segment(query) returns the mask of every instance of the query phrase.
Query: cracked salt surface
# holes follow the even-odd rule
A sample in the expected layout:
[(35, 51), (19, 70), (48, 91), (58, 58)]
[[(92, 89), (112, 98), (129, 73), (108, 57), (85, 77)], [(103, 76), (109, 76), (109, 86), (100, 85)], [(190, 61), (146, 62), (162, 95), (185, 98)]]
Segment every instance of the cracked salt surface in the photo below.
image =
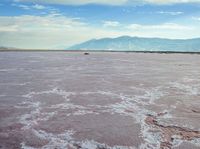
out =
[[(68, 148), (72, 148), (77, 149), (75, 148), (88, 149), (100, 149), (104, 148), (109, 149), (137, 149), (134, 147), (116, 146), (112, 147), (108, 146), (109, 145), (99, 143), (93, 140), (75, 141), (74, 141), (75, 139), (71, 136), (75, 133), (73, 130), (69, 130), (61, 134), (57, 134), (57, 135), (45, 132), (40, 130), (41, 131), (35, 131), (34, 129), (35, 134), (41, 139), (43, 139), (48, 140), (48, 144), (45, 145), (40, 148), (43, 149), (52, 149), (56, 148), (61, 149)], [(37, 149), (33, 147), (31, 147), (27, 145), (23, 142), (20, 144), (22, 145), (22, 149)]]
[(200, 92), (198, 88), (194, 86), (190, 85), (187, 85), (177, 82), (173, 83), (172, 82), (172, 86), (183, 91), (185, 94), (194, 95), (199, 95), (199, 91)]
[[(115, 105), (110, 106), (109, 108), (112, 112), (128, 116), (133, 116), (141, 126), (141, 134), (144, 139), (146, 143), (141, 145), (140, 147), (141, 149), (146, 148), (146, 149), (151, 148), (160, 148), (161, 135), (160, 132), (151, 132), (151, 127), (150, 127), (144, 122), (146, 117), (145, 115), (151, 113), (151, 111), (140, 110), (141, 112), (137, 113), (136, 115), (134, 114), (127, 113), (126, 114), (125, 109), (129, 109), (134, 107), (134, 111), (139, 111), (139, 108), (135, 104), (127, 102), (126, 100), (130, 101), (130, 99), (123, 96), (119, 95), (124, 101)], [(48, 135), (48, 141), (50, 137), (51, 139), (48, 144), (42, 147), (43, 148), (53, 148), (57, 147), (61, 148), (70, 147), (68, 146), (73, 147), (77, 146), (77, 141), (75, 144), (74, 141), (70, 143), (65, 140), (64, 141), (57, 138), (51, 134), (50, 135), (44, 134), (45, 132), (40, 132), (42, 131), (37, 132), (35, 133), (39, 133), (41, 139), (41, 134), (43, 133), (43, 138)], [(35, 103), (28, 107), (30, 107), (37, 108), (29, 114), (24, 115), (21, 119), (21, 123), (25, 124), (24, 130), (25, 129), (30, 129), (33, 125), (37, 125), (37, 120), (35, 120), (40, 111), (40, 103)], [(84, 148), (92, 149), (95, 148), (100, 148), (99, 146), (106, 148), (111, 148), (106, 145), (98, 144), (100, 143), (95, 143), (92, 141), (88, 141), (79, 143), (78, 144), (79, 147)], [(76, 108), (80, 109), (84, 109), (84, 107), (78, 106), (71, 104), (66, 104), (62, 105), (56, 105), (52, 107), (56, 108), (60, 108), (64, 106), (64, 108), (71, 109)], [(80, 110), (76, 112), (75, 111), (74, 115), (81, 114), (79, 115), (83, 114), (93, 113), (92, 111), (88, 112), (89, 111)], [(182, 140), (175, 140), (177, 141), (172, 144), (176, 146), (182, 143)], [(118, 147), (112, 147), (112, 149), (118, 148), (122, 149), (131, 148), (131, 147)], [(22, 144), (22, 148), (27, 149), (31, 148), (30, 147), (26, 146), (23, 142)], [(164, 116), (167, 118), (172, 117), (168, 114)], [(43, 119), (48, 120), (48, 118), (45, 119), (44, 114), (43, 116), (42, 115)], [(26, 120), (27, 118), (32, 119), (34, 120)], [(107, 94), (104, 91), (103, 94)], [(164, 112), (167, 113), (166, 109)], [(146, 96), (147, 95), (143, 96), (146, 97)], [(132, 147), (133, 148), (135, 148), (136, 147)], [(51, 115), (52, 116), (55, 114)]]
[[(171, 55), (137, 54), (125, 54), (121, 53), (104, 55), (103, 53), (93, 54), (91, 59), (83, 58), (81, 53), (70, 53), (66, 55), (59, 53), (45, 53), (30, 53), (26, 56), (18, 57), (20, 59), (27, 60), (31, 62), (26, 65), (18, 64), (23, 68), (12, 69), (8, 62), (7, 69), (0, 68), (1, 77), (16, 77), (17, 83), (8, 82), (0, 83), (0, 87), (7, 86), (20, 85), (20, 88), (26, 88), (23, 93), (19, 91), (15, 94), (22, 95), (21, 100), (16, 104), (12, 106), (14, 116), (8, 112), (8, 116), (4, 115), (6, 102), (12, 102), (10, 98), (3, 95), (8, 95), (0, 90), (0, 101), (5, 107), (0, 106), (2, 121), (7, 122), (8, 126), (0, 126), (3, 133), (8, 135), (10, 139), (6, 139), (0, 132), (0, 142), (3, 148), (44, 149), (55, 148), (62, 149), (66, 148), (73, 149), (164, 149), (169, 149), (183, 145), (186, 141), (198, 147), (200, 144), (198, 133), (193, 138), (191, 132), (198, 131), (192, 124), (188, 125), (177, 123), (177, 118), (175, 114), (179, 109), (183, 109), (195, 105), (196, 109), (192, 109), (194, 114), (189, 116), (184, 113), (179, 113), (181, 118), (190, 121), (194, 116), (196, 119), (196, 123), (200, 123), (198, 109), (200, 103), (195, 100), (195, 103), (191, 103), (190, 99), (198, 99), (200, 88), (198, 74), (199, 70), (196, 62), (191, 55), (187, 55), (191, 61), (191, 69), (195, 69), (197, 72), (190, 71), (183, 65), (178, 71), (176, 68), (180, 62), (186, 59), (184, 55)], [(117, 120), (113, 119), (112, 124), (105, 121), (100, 122), (106, 125), (99, 125), (92, 119), (85, 119), (91, 115), (101, 117), (108, 117), (107, 121), (117, 115)], [(25, 70), (30, 70), (33, 66), (35, 71), (26, 71), (26, 75), (32, 76), (30, 80), (20, 81), (21, 77), (13, 75), (19, 69), (21, 74)], [(138, 134), (123, 133), (122, 128), (126, 130), (133, 129), (140, 129)], [(109, 136), (109, 140), (101, 140), (106, 136), (104, 127), (108, 128)], [(190, 136), (190, 140), (177, 134), (177, 130), (183, 132), (186, 136)], [(83, 121), (91, 121), (94, 125), (83, 126), (86, 122)], [(44, 81), (46, 85), (39, 91), (37, 89)], [(116, 137), (121, 137), (122, 142), (116, 142)], [(127, 138), (133, 136), (130, 142), (126, 142)], [(83, 133), (84, 138), (78, 138), (77, 136)], [(63, 129), (56, 130), (57, 124)], [(73, 99), (78, 99), (79, 104), (73, 101)], [(98, 104), (97, 100), (102, 100), (102, 104)], [(22, 135), (25, 131), (28, 139)], [(172, 141), (166, 141), (170, 135)], [(173, 121), (173, 125), (169, 125), (169, 121)], [(19, 138), (13, 137), (12, 132)], [(87, 100), (87, 104), (83, 104), (85, 99)], [(13, 117), (18, 118), (15, 123)], [(147, 68), (145, 64), (151, 64)], [(171, 102), (165, 99), (173, 99)], [(6, 76), (7, 72), (12, 75)], [(167, 63), (172, 60), (174, 63)], [(118, 99), (113, 101), (109, 99)], [(190, 105), (180, 104), (186, 103)], [(11, 109), (8, 105), (7, 109)], [(5, 117), (9, 117), (10, 121)], [(15, 55), (12, 60), (15, 60)], [(18, 126), (20, 123), (22, 127)], [(77, 119), (78, 117), (82, 120)]]
[(39, 92), (31, 92), (27, 94), (22, 96), (22, 97), (29, 98), (33, 97), (34, 95), (49, 94), (56, 94), (61, 96), (66, 99), (68, 98), (68, 96), (75, 94), (72, 92), (68, 92), (61, 90), (57, 88), (53, 88), (52, 90), (43, 91)]
[[(161, 136), (158, 134), (153, 133), (149, 132), (148, 124), (147, 126), (144, 121), (145, 121), (146, 114), (150, 113), (150, 111), (143, 110), (136, 104), (143, 104), (147, 105), (143, 101), (138, 99), (146, 99), (150, 98), (149, 103), (152, 103), (152, 99), (155, 100), (160, 98), (163, 95), (160, 91), (159, 93), (155, 92), (157, 88), (152, 91), (146, 91), (144, 95), (130, 98), (132, 97), (127, 97), (121, 94), (117, 94), (110, 92), (101, 91), (95, 92), (84, 92), (79, 95), (84, 94), (100, 94), (120, 98), (122, 101), (118, 103), (109, 105), (107, 106), (98, 106), (97, 108), (101, 109), (102, 107), (107, 110), (101, 110), (104, 112), (108, 112), (114, 114), (116, 113), (122, 115), (126, 116), (130, 116), (136, 119), (136, 122), (140, 124), (142, 129), (141, 130), (141, 134), (144, 139), (149, 144), (146, 146), (151, 146), (151, 143), (155, 148), (154, 144), (158, 144), (159, 146), (159, 140), (161, 140), (157, 138)], [(47, 120), (50, 118), (41, 113), (40, 114), (41, 109), (40, 104), (39, 102), (35, 103), (27, 102), (26, 105), (27, 103), (31, 104), (27, 107), (35, 108), (30, 114), (26, 114), (21, 117), (21, 123), (25, 125), (23, 129), (29, 129), (35, 125), (37, 125), (39, 120)], [(69, 103), (68, 104), (69, 100), (66, 100), (66, 103), (64, 103), (53, 105), (48, 108), (61, 109), (79, 109), (73, 113), (73, 115), (78, 115), (93, 114), (96, 112), (90, 111), (86, 108), (86, 107)], [(59, 89), (55, 88), (53, 90), (38, 92), (32, 92), (22, 97), (25, 97), (30, 98), (36, 95), (47, 94), (57, 94), (63, 96), (65, 99), (69, 99), (69, 96), (75, 93), (72, 93), (66, 92), (62, 90), (57, 90)], [(54, 138), (54, 142), (50, 141), (52, 145), (52, 146), (47, 145), (49, 146), (48, 147), (53, 147), (60, 146), (55, 144), (56, 141), (61, 142), (63, 142)], [(127, 110), (131, 109), (134, 111), (141, 111), (138, 113), (131, 113)], [(65, 143), (63, 147), (60, 148), (63, 148), (69, 146), (69, 143)], [(22, 142), (23, 148), (28, 147), (23, 143)], [(66, 114), (66, 116), (70, 116), (71, 114)], [(138, 102), (130, 102), (136, 100)], [(56, 113), (54, 113), (49, 117), (51, 117)], [(117, 147), (120, 148), (126, 148), (124, 147)], [(83, 149), (84, 147), (84, 143), (83, 143)], [(47, 146), (44, 146), (45, 149)], [(98, 148), (96, 144), (96, 148)], [(41, 132), (37, 132), (40, 133), (41, 135)], [(49, 136), (53, 137), (52, 135)], [(87, 145), (89, 142), (88, 140)], [(115, 149), (115, 147), (112, 148)], [(110, 147), (105, 147), (108, 148)]]
[[(96, 92), (96, 93), (101, 94), (106, 95), (117, 97), (120, 97), (122, 101), (119, 103), (114, 104), (106, 106), (102, 106), (106, 109), (108, 109), (103, 111), (109, 112), (113, 114), (117, 113), (126, 116), (130, 116), (135, 118), (137, 123), (141, 124), (141, 134), (145, 141), (148, 142), (147, 145), (142, 145), (141, 148), (145, 146), (150, 146), (155, 148), (155, 147), (159, 148), (160, 144), (161, 136), (159, 132), (156, 133), (150, 132), (150, 128), (145, 122), (146, 115), (152, 113), (152, 112), (145, 109), (143, 111), (137, 104), (139, 103), (140, 105), (143, 104), (142, 100), (138, 100), (141, 98), (142, 99), (146, 99), (150, 98), (149, 102), (150, 104), (153, 98), (155, 100), (160, 98), (163, 95), (160, 91), (158, 94), (153, 92), (148, 91), (142, 96), (136, 97), (138, 98), (128, 98), (125, 96), (120, 94), (118, 95), (111, 92), (100, 91)], [(80, 109), (72, 114), (74, 115), (78, 115), (91, 114), (95, 112), (91, 111), (87, 111), (87, 108), (69, 103), (63, 103), (65, 104), (60, 104), (51, 106), (50, 108), (73, 109)], [(31, 113), (28, 117), (29, 119), (31, 114), (34, 120), (35, 114), (37, 115), (40, 108), (39, 107), (39, 103), (35, 104), (37, 105), (32, 105), (33, 107), (37, 107), (36, 111), (31, 112)], [(30, 94), (32, 95), (46, 94), (50, 94), (53, 92), (51, 91), (44, 91), (46, 92), (32, 93)], [(30, 123), (34, 124), (38, 124), (35, 122), (31, 121), (26, 122), (26, 121), (23, 123), (30, 127)], [(135, 113), (126, 112), (126, 111), (127, 110), (131, 109), (134, 111), (141, 111), (137, 113)], [(88, 92), (87, 93), (84, 92), (79, 94), (96, 94), (94, 93)], [(54, 88), (53, 93), (61, 95), (60, 94), (60, 93), (56, 91), (56, 93)], [(169, 114), (168, 114), (164, 116), (166, 117), (164, 118), (170, 118)], [(133, 103), (129, 101), (134, 101), (134, 99), (138, 101), (134, 103)], [(103, 107), (101, 106), (96, 107), (98, 108), (102, 108)], [(25, 115), (25, 119), (27, 118), (27, 115)], [(154, 92), (157, 89), (153, 89)], [(168, 110), (163, 111), (166, 113), (167, 111)], [(67, 114), (68, 117), (71, 114)]]

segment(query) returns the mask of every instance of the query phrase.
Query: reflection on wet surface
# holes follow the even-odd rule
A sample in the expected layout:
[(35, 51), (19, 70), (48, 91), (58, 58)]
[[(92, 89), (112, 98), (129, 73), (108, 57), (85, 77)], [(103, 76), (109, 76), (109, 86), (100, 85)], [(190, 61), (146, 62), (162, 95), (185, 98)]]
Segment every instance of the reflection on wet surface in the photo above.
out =
[(0, 148), (5, 149), (15, 149), (19, 148), (28, 149), (62, 149), (66, 148), (71, 149), (170, 149), (195, 149), (200, 148), (200, 80), (200, 55), (178, 54), (159, 54), (125, 53), (91, 53), (88, 57), (82, 53), (76, 52), (72, 53), (68, 52), (0, 52), (0, 144)]

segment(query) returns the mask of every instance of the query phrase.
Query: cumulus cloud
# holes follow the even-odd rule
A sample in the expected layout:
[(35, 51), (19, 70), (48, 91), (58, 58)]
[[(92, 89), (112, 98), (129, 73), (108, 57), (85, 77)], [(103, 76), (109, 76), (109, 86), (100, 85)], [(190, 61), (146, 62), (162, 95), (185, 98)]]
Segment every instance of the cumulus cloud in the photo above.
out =
[(32, 6), (32, 8), (40, 10), (45, 9), (46, 9), (46, 7), (42, 5), (36, 4)]
[(183, 3), (200, 3), (200, 0), (143, 0), (148, 3), (159, 4), (168, 4)]
[(111, 37), (115, 37), (124, 34), (117, 31), (108, 30), (104, 29), (91, 27), (86, 23), (82, 22), (76, 18), (71, 18), (63, 16), (57, 16), (53, 15), (41, 16), (24, 15), (22, 16), (14, 16), (16, 17), (8, 16), (0, 16), (0, 45), (7, 46), (23, 48), (37, 48), (35, 49), (41, 48), (46, 49), (51, 48), (61, 48), (61, 46), (66, 47), (92, 38)]
[(197, 38), (198, 38), (200, 34), (200, 32), (197, 25), (196, 27), (195, 25), (191, 26), (185, 25), (173, 23), (165, 23), (163, 24), (148, 25), (134, 24), (128, 25), (126, 28), (131, 32), (138, 36), (149, 37), (158, 37), (162, 38), (177, 39)]
[(117, 21), (104, 21), (103, 24), (104, 27), (116, 27), (120, 26), (120, 23)]
[(200, 21), (200, 17), (192, 17), (193, 20)]
[[(92, 26), (86, 22), (76, 18), (72, 18), (61, 15), (57, 16), (53, 15), (40, 16), (26, 15), (20, 16), (0, 16), (0, 45), (3, 46), (22, 48), (39, 49), (55, 49), (65, 48), (72, 45), (88, 40), (95, 38), (114, 37), (125, 35), (133, 36), (150, 37), (173, 38), (191, 38), (198, 37), (200, 34), (199, 27), (191, 27), (173, 23), (171, 23), (152, 25), (130, 24), (131, 25), (120, 24), (120, 29), (117, 27), (109, 28), (103, 27), (98, 27)], [(106, 22), (110, 25), (119, 25), (119, 23), (114, 22), (116, 23)]]
[(12, 4), (12, 6), (18, 7), (25, 10), (30, 10), (30, 6), (21, 4)]
[(16, 2), (26, 2), (43, 3), (58, 4), (75, 5), (79, 5), (92, 4), (96, 4), (113, 5), (122, 5), (131, 3), (132, 4), (143, 4), (147, 3), (154, 4), (164, 5), (168, 4), (183, 3), (200, 3), (200, 0), (13, 0)]
[(27, 10), (35, 9), (40, 10), (47, 9), (47, 7), (43, 5), (37, 4), (31, 5), (17, 4), (14, 3), (14, 4), (11, 5), (17, 7), (24, 9), (25, 10)]
[(121, 5), (127, 2), (127, 0), (13, 0), (16, 2), (27, 2), (42, 3), (58, 4), (74, 5), (78, 5), (93, 4), (97, 4), (112, 5)]
[(191, 30), (194, 28), (192, 27), (186, 26), (173, 23), (163, 23), (165, 24), (155, 25), (148, 25), (132, 24), (127, 27), (127, 28), (135, 30), (145, 30), (143, 31), (148, 30), (169, 30), (167, 31), (172, 30)]
[(159, 11), (155, 13), (162, 14), (171, 15), (175, 16), (176, 15), (180, 15), (184, 13), (185, 12), (177, 11)]

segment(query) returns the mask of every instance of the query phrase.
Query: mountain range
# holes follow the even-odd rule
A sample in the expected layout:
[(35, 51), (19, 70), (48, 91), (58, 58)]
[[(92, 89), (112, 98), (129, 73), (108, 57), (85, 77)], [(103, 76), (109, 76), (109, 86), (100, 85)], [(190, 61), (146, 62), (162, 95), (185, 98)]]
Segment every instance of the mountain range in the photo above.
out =
[(200, 52), (200, 38), (190, 39), (174, 39), (154, 38), (148, 38), (134, 37), (126, 36), (123, 36), (115, 38), (110, 38), (94, 39), (75, 45), (68, 48), (66, 49), (69, 50), (94, 50), (113, 51), (160, 51), (179, 52)]
[(13, 50), (17, 50), (17, 48), (11, 47), (0, 46), (0, 51), (4, 51)]

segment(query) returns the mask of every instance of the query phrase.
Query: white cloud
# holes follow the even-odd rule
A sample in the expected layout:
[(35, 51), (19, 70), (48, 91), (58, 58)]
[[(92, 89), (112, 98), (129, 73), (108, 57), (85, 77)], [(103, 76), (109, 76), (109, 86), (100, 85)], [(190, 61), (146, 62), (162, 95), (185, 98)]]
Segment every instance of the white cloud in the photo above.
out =
[(12, 6), (18, 7), (25, 10), (30, 10), (32, 8), (30, 6), (21, 4), (17, 5), (19, 4), (12, 4)]
[(200, 31), (198, 26), (191, 27), (178, 24), (170, 23), (154, 25), (144, 25), (136, 24), (126, 25), (120, 24), (120, 28), (115, 28), (95, 27), (83, 22), (79, 19), (75, 18), (71, 18), (60, 15), (58, 16), (52, 15), (40, 16), (25, 15), (21, 16), (0, 16), (0, 45), (3, 46), (23, 48), (38, 49), (51, 49), (65, 47), (85, 41), (94, 38), (115, 37), (125, 35), (133, 36), (150, 37), (175, 38), (194, 38), (200, 36)]
[(159, 4), (168, 4), (183, 3), (200, 3), (200, 0), (143, 0), (148, 3)]
[(17, 31), (18, 26), (16, 25), (10, 25), (8, 26), (0, 26), (0, 31), (1, 33), (6, 32), (13, 32)]
[(120, 23), (117, 21), (104, 21), (103, 24), (104, 27), (116, 27), (120, 26)]
[(200, 3), (200, 0), (13, 0), (16, 2), (26, 2), (43, 3), (57, 4), (74, 5), (78, 5), (93, 4), (97, 4), (114, 5), (122, 5), (130, 3), (131, 4), (143, 4), (147, 3), (154, 4), (164, 5), (168, 4), (183, 3)]
[(177, 11), (159, 11), (155, 13), (162, 14), (171, 15), (175, 16), (176, 15), (180, 15), (184, 13), (185, 12)]
[(16, 2), (27, 2), (42, 3), (58, 4), (74, 5), (78, 5), (93, 4), (98, 4), (113, 5), (121, 5), (127, 2), (127, 0), (13, 0)]
[(40, 10), (45, 9), (46, 9), (46, 7), (42, 5), (36, 4), (32, 6), (32, 8)]
[(200, 17), (192, 17), (193, 20), (200, 21)]
[(124, 34), (117, 31), (108, 30), (104, 29), (91, 27), (77, 19), (65, 17), (66, 16), (56, 16), (52, 15), (42, 16), (36, 16), (24, 15), (25, 16), (7, 17), (0, 16), (0, 45), (12, 47), (27, 48), (45, 48), (43, 49), (59, 47), (62, 45), (65, 45), (65, 47), (93, 38), (110, 37), (115, 37)]
[(149, 30), (169, 30), (167, 31), (172, 30), (191, 30), (194, 28), (192, 27), (186, 26), (173, 23), (164, 23), (166, 24), (154, 25), (148, 25), (132, 24), (127, 27), (127, 28), (135, 30), (144, 30), (142, 31)]
[(39, 14), (45, 15), (49, 14), (53, 16), (60, 16), (63, 14), (60, 12), (61, 11), (53, 7), (47, 6), (46, 6), (39, 4), (28, 5), (13, 3), (12, 6), (18, 7), (25, 10), (38, 10)]
[(131, 33), (137, 36), (148, 37), (157, 37), (161, 38), (178, 39), (197, 38), (199, 38), (200, 34), (200, 31), (198, 25), (193, 24), (193, 26), (188, 26), (179, 24), (171, 23), (163, 23), (165, 24), (150, 25), (132, 24), (127, 26), (127, 28), (129, 31)]
[(25, 10), (29, 10), (34, 9), (41, 10), (46, 9), (48, 8), (42, 5), (37, 4), (31, 5), (17, 4), (16, 5), (15, 3), (11, 5), (14, 6), (21, 8)]

